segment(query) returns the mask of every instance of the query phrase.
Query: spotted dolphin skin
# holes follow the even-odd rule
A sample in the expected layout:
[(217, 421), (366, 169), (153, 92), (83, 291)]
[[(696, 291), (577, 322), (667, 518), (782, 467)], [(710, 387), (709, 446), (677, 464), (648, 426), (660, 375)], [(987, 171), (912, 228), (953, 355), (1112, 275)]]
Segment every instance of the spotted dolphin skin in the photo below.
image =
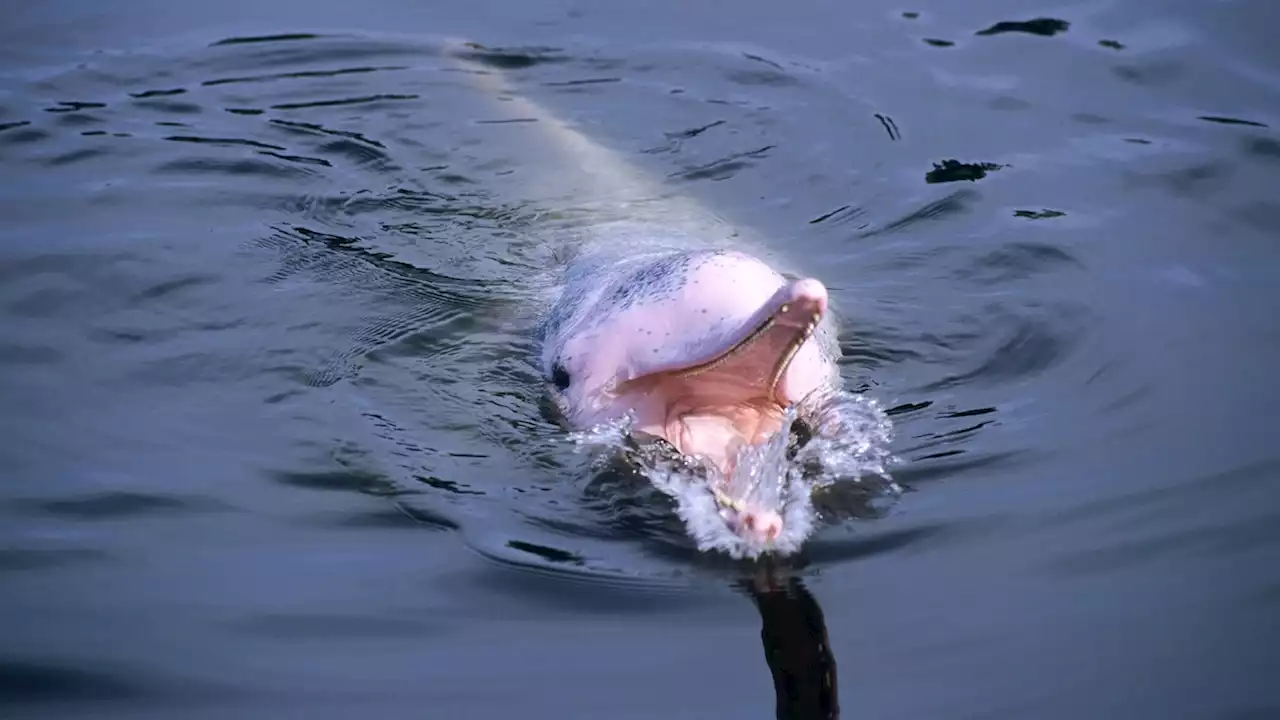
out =
[(660, 438), (681, 454), (711, 469), (706, 489), (728, 530), (757, 547), (769, 548), (789, 532), (782, 507), (735, 493), (731, 482), (744, 447), (757, 446), (787, 428), (785, 411), (805, 398), (840, 387), (835, 323), (824, 284), (815, 278), (785, 275), (749, 249), (750, 241), (689, 199), (667, 196), (636, 169), (533, 102), (512, 93), (501, 68), (485, 61), (485, 50), (473, 44), (454, 43), (450, 55), (457, 64), (514, 115), (536, 121), (540, 142), (556, 149), (582, 175), (573, 192), (575, 200), (608, 211), (573, 231), (580, 237), (538, 331), (538, 362), (567, 425), (582, 430), (631, 416), (630, 430), (637, 438)]

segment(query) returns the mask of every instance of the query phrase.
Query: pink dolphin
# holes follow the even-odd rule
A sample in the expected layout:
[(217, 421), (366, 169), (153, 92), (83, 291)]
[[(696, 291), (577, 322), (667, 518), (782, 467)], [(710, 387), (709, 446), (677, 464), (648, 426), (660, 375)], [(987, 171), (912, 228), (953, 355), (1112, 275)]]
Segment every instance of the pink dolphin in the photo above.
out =
[(455, 39), (444, 44), (454, 72), (497, 102), (485, 111), (488, 119), (520, 119), (519, 123), (485, 123), (492, 140), (559, 163), (554, 173), (532, 160), (514, 172), (536, 179), (527, 192), (548, 198), (545, 202), (588, 209), (586, 221), (553, 232), (578, 248), (561, 276), (539, 329), (540, 367), (569, 426), (582, 429), (633, 415), (632, 433), (661, 438), (681, 453), (716, 470), (711, 488), (719, 514), (734, 532), (754, 547), (765, 547), (785, 532), (783, 507), (762, 505), (729, 482), (742, 447), (760, 444), (784, 427), (784, 411), (812, 394), (839, 388), (836, 335), (825, 286), (817, 279), (785, 276), (749, 249), (757, 244), (689, 199), (673, 195), (613, 152), (588, 138), (575, 123), (555, 116), (516, 90), (519, 72), (509, 72), (503, 54)]
[(766, 440), (782, 428), (785, 408), (837, 383), (836, 348), (827, 315), (827, 290), (818, 279), (788, 279), (754, 256), (733, 250), (672, 250), (584, 263), (571, 269), (568, 282), (541, 328), (541, 367), (569, 424), (582, 428), (632, 415), (632, 431), (663, 439), (682, 454), (699, 459), (718, 471), (712, 489), (722, 517), (735, 533), (765, 547), (784, 530), (781, 508), (755, 505), (745, 498), (730, 496), (725, 480), (732, 475), (740, 448)]

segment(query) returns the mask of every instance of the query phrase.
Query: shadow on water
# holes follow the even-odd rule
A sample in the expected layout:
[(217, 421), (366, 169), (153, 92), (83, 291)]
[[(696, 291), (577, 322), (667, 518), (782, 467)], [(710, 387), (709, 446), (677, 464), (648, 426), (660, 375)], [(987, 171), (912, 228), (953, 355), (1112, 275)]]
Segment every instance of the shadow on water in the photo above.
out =
[(761, 639), (765, 658), (773, 678), (776, 699), (775, 716), (780, 720), (833, 720), (840, 717), (837, 665), (829, 640), (823, 612), (816, 599), (798, 578), (760, 578), (741, 582), (742, 591), (751, 597), (761, 616)]

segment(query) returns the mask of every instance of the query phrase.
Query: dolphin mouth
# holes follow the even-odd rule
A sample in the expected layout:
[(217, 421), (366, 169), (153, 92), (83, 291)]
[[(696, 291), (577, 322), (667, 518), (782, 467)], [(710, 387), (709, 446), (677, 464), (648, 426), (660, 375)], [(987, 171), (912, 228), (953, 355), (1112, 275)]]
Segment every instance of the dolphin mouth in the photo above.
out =
[[(778, 291), (761, 310), (755, 322), (746, 326), (747, 330), (740, 338), (718, 353), (687, 366), (667, 371), (668, 376), (690, 379), (718, 370), (726, 375), (741, 371), (744, 379), (756, 378), (762, 381), (761, 389), (768, 400), (784, 408), (799, 399), (786, 396), (782, 383), (787, 370), (803, 345), (811, 338), (827, 310), (827, 294), (824, 286), (812, 278), (793, 282)], [(759, 362), (763, 358), (773, 358), (765, 363)], [(767, 372), (759, 372), (762, 365), (767, 368)]]
[(647, 420), (640, 425), (641, 434), (662, 438), (680, 455), (698, 458), (717, 474), (708, 478), (707, 487), (722, 518), (734, 533), (761, 547), (769, 547), (784, 533), (784, 509), (766, 495), (758, 497), (742, 481), (754, 472), (738, 466), (744, 447), (768, 441), (781, 426), (784, 410), (801, 401), (813, 373), (807, 361), (797, 374), (789, 372), (827, 312), (827, 288), (817, 279), (799, 279), (780, 287), (740, 328), (692, 362), (666, 368), (627, 380), (617, 388), (623, 393), (633, 393)]

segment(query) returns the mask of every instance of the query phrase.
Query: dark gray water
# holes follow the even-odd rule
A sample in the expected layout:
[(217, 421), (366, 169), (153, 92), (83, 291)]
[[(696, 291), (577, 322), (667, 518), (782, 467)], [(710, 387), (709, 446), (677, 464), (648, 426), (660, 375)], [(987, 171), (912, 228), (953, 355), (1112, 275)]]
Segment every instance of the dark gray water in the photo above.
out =
[[(0, 695), (6, 717), (278, 717), (663, 718), (821, 717), (868, 718), (1280, 718), (1276, 643), (1280, 641), (1280, 339), (1274, 283), (1280, 273), (1280, 12), (1267, 0), (1026, 3), (566, 3), (64, 2), (10, 3), (0, 13), (0, 514)], [(661, 500), (594, 475), (549, 419), (519, 319), (531, 300), (525, 279), (554, 260), (526, 220), (567, 208), (538, 185), (554, 168), (520, 123), (504, 123), (438, 55), (443, 35), (505, 48), (515, 86), (667, 184), (763, 235), (826, 283), (847, 313), (845, 378), (893, 411), (902, 499), (884, 508), (829, 497), (833, 520), (801, 556), (764, 568), (698, 555)]]

